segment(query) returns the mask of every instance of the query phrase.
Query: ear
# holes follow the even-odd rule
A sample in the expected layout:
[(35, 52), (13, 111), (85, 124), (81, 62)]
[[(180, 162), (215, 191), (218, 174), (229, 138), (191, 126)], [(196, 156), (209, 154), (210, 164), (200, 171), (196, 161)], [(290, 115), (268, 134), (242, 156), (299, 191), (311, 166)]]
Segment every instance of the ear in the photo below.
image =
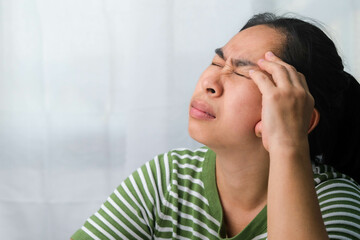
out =
[(315, 128), (318, 124), (320, 120), (320, 114), (316, 108), (314, 108), (311, 118), (309, 127), (308, 132), (308, 134), (315, 129)]

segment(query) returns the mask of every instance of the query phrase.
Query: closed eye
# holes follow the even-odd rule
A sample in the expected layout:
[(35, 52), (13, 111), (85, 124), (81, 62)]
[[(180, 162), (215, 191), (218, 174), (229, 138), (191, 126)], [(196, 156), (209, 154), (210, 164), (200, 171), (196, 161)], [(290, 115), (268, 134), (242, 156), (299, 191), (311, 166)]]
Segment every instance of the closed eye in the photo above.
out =
[[(248, 78), (246, 79), (251, 79), (251, 78), (244, 75), (236, 72), (234, 71), (233, 73), (241, 77)], [(219, 64), (212, 62), (211, 65), (214, 66), (222, 68), (223, 66)]]
[(251, 79), (250, 78), (244, 75), (240, 74), (236, 72), (234, 72), (236, 75), (247, 78), (247, 79)]

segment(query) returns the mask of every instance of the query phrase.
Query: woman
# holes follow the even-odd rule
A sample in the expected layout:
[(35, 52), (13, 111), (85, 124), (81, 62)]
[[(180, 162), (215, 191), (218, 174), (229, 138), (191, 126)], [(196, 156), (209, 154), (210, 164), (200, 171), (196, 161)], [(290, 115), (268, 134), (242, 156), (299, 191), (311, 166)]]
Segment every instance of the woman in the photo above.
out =
[[(343, 65), (333, 43), (323, 32), (313, 25), (297, 19), (280, 18), (268, 13), (254, 16), (226, 45), (218, 49), (212, 63), (204, 72), (200, 78), (191, 101), (189, 115), (189, 132), (192, 138), (207, 146), (198, 150), (177, 149), (156, 157), (135, 172), (121, 184), (95, 214), (73, 235), (73, 239), (222, 239), (360, 239), (360, 187), (350, 176), (359, 181), (359, 151), (355, 143), (359, 130), (359, 85), (352, 76), (343, 71)], [(332, 167), (347, 175), (338, 173)]]

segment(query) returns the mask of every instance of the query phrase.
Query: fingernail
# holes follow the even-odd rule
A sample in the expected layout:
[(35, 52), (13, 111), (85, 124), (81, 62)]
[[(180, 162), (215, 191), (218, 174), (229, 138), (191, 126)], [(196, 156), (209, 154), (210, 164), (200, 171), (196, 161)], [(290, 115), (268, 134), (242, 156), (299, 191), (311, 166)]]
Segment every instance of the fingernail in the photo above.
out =
[(269, 50), (266, 54), (267, 57), (273, 57), (275, 55), (270, 51)]

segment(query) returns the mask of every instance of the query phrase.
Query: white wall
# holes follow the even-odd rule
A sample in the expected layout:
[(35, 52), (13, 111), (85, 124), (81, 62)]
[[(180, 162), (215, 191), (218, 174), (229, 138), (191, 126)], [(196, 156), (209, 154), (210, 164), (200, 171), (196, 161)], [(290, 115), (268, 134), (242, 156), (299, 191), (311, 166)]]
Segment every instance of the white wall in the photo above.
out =
[(360, 79), (359, 44), (355, 44), (359, 36), (360, 5), (358, 0), (336, 1), (276, 1), (164, 0), (0, 0), (0, 239), (67, 239), (93, 213), (120, 182), (135, 169), (155, 155), (176, 147), (198, 147), (187, 135), (187, 106), (197, 79), (214, 54), (214, 49), (225, 44), (230, 37), (235, 34), (250, 16), (258, 11), (295, 12), (321, 20), (328, 26), (338, 45), (349, 70)]

